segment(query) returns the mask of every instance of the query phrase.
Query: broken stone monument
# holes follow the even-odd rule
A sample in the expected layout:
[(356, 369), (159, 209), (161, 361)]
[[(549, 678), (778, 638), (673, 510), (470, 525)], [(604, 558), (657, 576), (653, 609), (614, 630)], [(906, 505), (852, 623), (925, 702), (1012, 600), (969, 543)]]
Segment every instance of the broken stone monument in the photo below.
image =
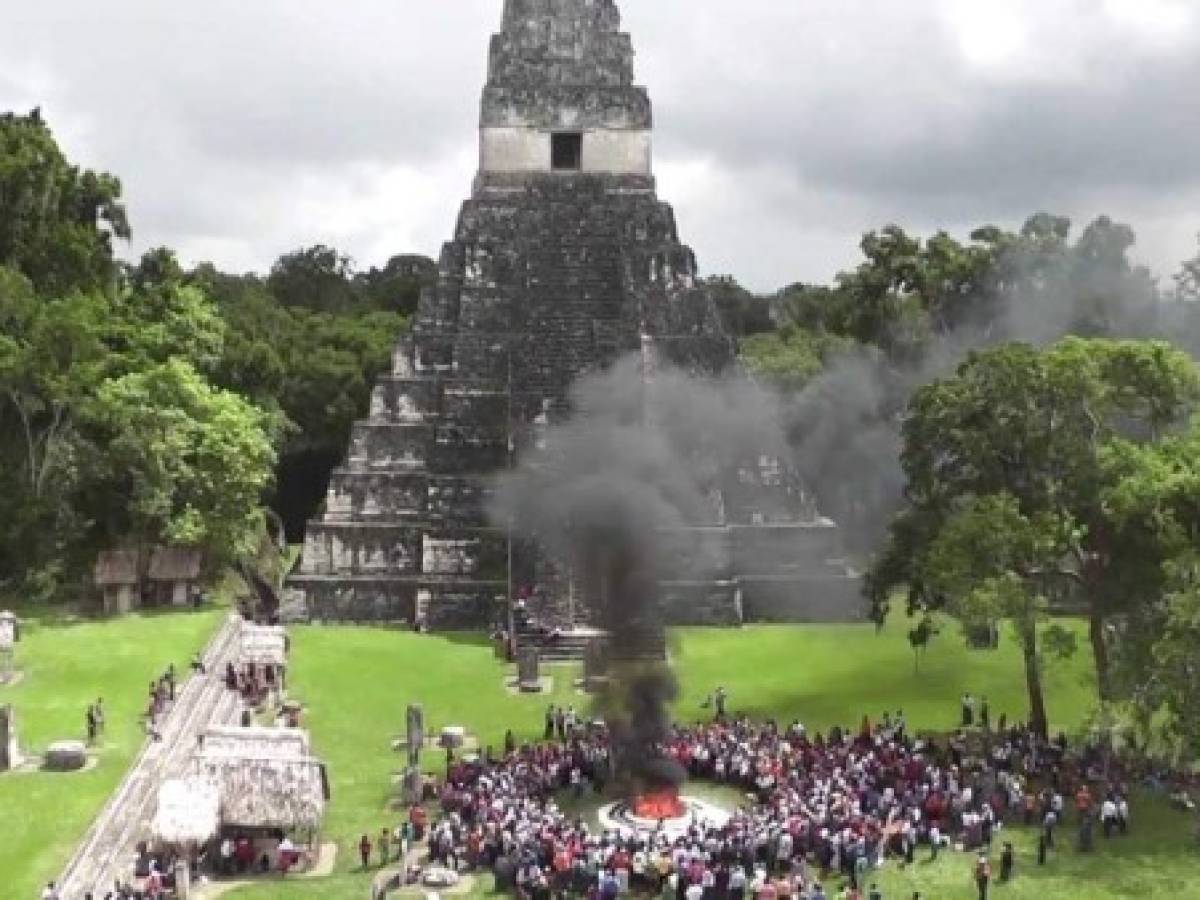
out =
[(605, 641), (601, 638), (591, 638), (585, 648), (583, 663), (583, 673), (582, 686), (584, 690), (590, 693), (599, 692), (607, 681), (607, 665)]
[(7, 684), (14, 680), (15, 674), (14, 658), (15, 654), (15, 646), (20, 637), (20, 631), (19, 622), (15, 614), (10, 611), (0, 611), (0, 684)]
[(424, 783), (422, 774), (418, 766), (410, 766), (405, 769), (403, 780), (402, 796), (405, 803), (411, 805), (422, 802)]
[(18, 745), (15, 713), (11, 705), (2, 705), (0, 709), (0, 772), (8, 771), (20, 767), (22, 760)]
[(524, 693), (537, 693), (543, 691), (540, 676), (540, 654), (537, 648), (528, 646), (521, 648), (518, 657), (518, 673), (517, 680), (519, 690)]
[[(646, 89), (635, 83), (632, 38), (621, 30), (616, 0), (506, 0), (500, 31), (493, 38), (481, 108), (479, 172), (438, 263), (437, 283), (422, 294), (411, 333), (398, 343), (390, 372), (375, 385), (368, 419), (355, 424), (344, 463), (332, 473), (322, 517), (308, 525), (301, 565), (289, 585), (304, 592), (307, 618), (320, 621), (404, 621), (442, 630), (487, 628), (498, 614), (494, 597), (507, 596), (517, 572), (534, 571), (539, 563), (509, 553), (508, 535), (485, 518), (489, 475), (509, 465), (546, 425), (569, 415), (569, 390), (576, 380), (633, 353), (698, 374), (719, 374), (736, 366), (736, 345), (723, 328), (713, 294), (699, 278), (695, 255), (679, 238), (673, 209), (658, 198), (652, 163), (652, 108)], [(766, 514), (755, 485), (778, 497), (780, 474), (770, 463), (757, 461), (730, 481), (709, 520), (680, 535), (681, 546), (705, 542), (704, 555), (722, 561), (714, 576), (662, 585), (663, 619), (682, 624), (734, 624), (744, 620), (845, 620), (862, 616), (857, 580), (839, 563), (838, 529), (814, 510), (802, 490), (787, 490), (791, 512)]]
[(407, 707), (406, 716), (406, 740), (408, 763), (411, 767), (419, 765), (420, 756), (425, 740), (425, 734), (423, 708), (420, 704), (411, 704)]

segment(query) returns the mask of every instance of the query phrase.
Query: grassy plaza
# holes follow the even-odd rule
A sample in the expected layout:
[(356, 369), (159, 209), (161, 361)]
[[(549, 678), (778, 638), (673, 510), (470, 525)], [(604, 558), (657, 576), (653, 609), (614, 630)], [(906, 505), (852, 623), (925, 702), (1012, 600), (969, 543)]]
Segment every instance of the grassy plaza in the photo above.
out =
[(147, 685), (172, 663), (183, 674), (193, 653), (205, 645), (225, 610), (137, 615), (106, 621), (73, 620), (58, 614), (23, 613), (24, 633), (16, 651), (16, 667), (22, 678), (12, 687), (0, 687), (0, 704), (12, 704), (16, 712), (22, 753), (37, 754), (55, 740), (84, 738), (86, 706), (103, 697), (107, 729), (95, 750), (96, 764), (85, 772), (62, 774), (26, 770), (0, 777), (0, 870), (4, 897), (33, 897), (60, 869), (139, 751), (145, 736), (140, 718), (146, 703)]
[[(355, 848), (358, 837), (395, 823), (398, 814), (390, 810), (401, 760), (390, 744), (402, 731), (405, 704), (423, 703), (429, 728), (462, 724), (485, 745), (500, 745), (508, 728), (522, 740), (540, 737), (547, 703), (587, 708), (590, 699), (573, 686), (578, 670), (572, 665), (553, 666), (554, 691), (534, 696), (514, 694), (506, 684), (511, 672), (481, 636), (424, 636), (384, 629), (301, 627), (293, 630), (291, 694), (304, 703), (317, 750), (329, 764), (334, 797), (324, 827), (325, 840), (339, 843), (335, 873), (325, 878), (280, 880), (274, 877), (234, 891), (233, 896), (264, 900), (311, 897), (344, 900), (365, 897), (375, 872), (359, 870)], [(16, 704), (24, 751), (34, 753), (54, 739), (82, 735), (82, 710), (99, 695), (104, 697), (109, 725), (94, 768), (79, 774), (19, 773), (0, 780), (0, 807), (10, 811), (0, 822), (0, 867), (12, 896), (29, 896), (58, 870), (135, 755), (143, 738), (139, 720), (146, 682), (172, 661), (181, 669), (214, 630), (223, 611), (138, 616), (97, 622), (31, 617), (17, 656), (23, 680), (0, 692), (0, 701)], [(671, 657), (682, 686), (674, 712), (681, 722), (702, 717), (701, 700), (718, 684), (729, 690), (731, 707), (757, 718), (800, 719), (811, 729), (854, 725), (862, 716), (903, 709), (912, 727), (944, 732), (955, 724), (959, 696), (967, 690), (989, 698), (994, 715), (1016, 716), (1025, 704), (1018, 653), (1009, 639), (996, 651), (971, 651), (951, 632), (934, 642), (917, 672), (899, 619), (879, 633), (871, 626), (766, 626), (729, 630), (683, 629), (671, 633)], [(1021, 830), (1004, 834), (1018, 849), (1018, 877), (1001, 895), (1021, 900), (1048, 896), (1071, 898), (1178, 897), (1181, 885), (1200, 875), (1189, 821), (1159, 798), (1141, 797), (1135, 802), (1133, 834), (1086, 857), (1064, 848), (1041, 870), (1033, 865), (1033, 838)], [(886, 896), (973, 897), (969, 855), (947, 853), (931, 865), (921, 852), (917, 865), (904, 872), (891, 861), (878, 876)], [(1090, 663), (1083, 654), (1054, 670), (1047, 686), (1053, 726), (1078, 734), (1094, 704)], [(442, 763), (437, 753), (428, 753), (425, 765), (435, 772)]]
[[(264, 900), (310, 897), (346, 900), (367, 896), (374, 871), (360, 871), (354, 846), (362, 832), (374, 834), (398, 817), (388, 810), (401, 760), (389, 744), (403, 729), (403, 709), (408, 702), (424, 703), (429, 728), (461, 723), (486, 743), (499, 746), (508, 727), (522, 738), (540, 737), (546, 703), (587, 705), (587, 697), (573, 689), (574, 669), (556, 668), (553, 694), (517, 697), (504, 688), (508, 668), (495, 658), (489, 644), (472, 638), (421, 637), (400, 632), (343, 628), (301, 628), (294, 630), (292, 692), (304, 702), (317, 749), (329, 762), (334, 796), (325, 824), (326, 839), (340, 843), (336, 871), (327, 879), (272, 880), (237, 890), (233, 896)], [(671, 654), (683, 688), (675, 712), (680, 721), (702, 717), (701, 701), (718, 683), (730, 691), (731, 707), (759, 718), (800, 719), (813, 729), (855, 725), (862, 715), (902, 708), (914, 728), (944, 731), (956, 724), (959, 697), (965, 689), (990, 698), (994, 717), (1007, 710), (1011, 719), (1025, 705), (1019, 657), (1011, 640), (994, 652), (968, 650), (956, 634), (948, 633), (932, 646), (917, 673), (904, 634), (904, 621), (896, 621), (878, 635), (872, 626), (757, 627), (726, 631), (686, 629), (673, 632)], [(1158, 798), (1136, 801), (1134, 834), (1112, 845), (1101, 843), (1090, 858), (1063, 848), (1044, 869), (1035, 870), (1032, 837), (1021, 830), (1003, 835), (1018, 847), (1018, 878), (996, 894), (1020, 900), (1050, 896), (1074, 898), (1178, 897), (1180, 885), (1200, 876), (1189, 821)], [(916, 866), (903, 872), (891, 861), (877, 878), (887, 897), (909, 897), (914, 889), (941, 900), (975, 897), (969, 855), (949, 853), (929, 865), (922, 850)], [(1054, 727), (1078, 733), (1094, 704), (1090, 662), (1082, 655), (1054, 670), (1048, 689)], [(441, 761), (435, 754), (426, 764), (435, 771)]]

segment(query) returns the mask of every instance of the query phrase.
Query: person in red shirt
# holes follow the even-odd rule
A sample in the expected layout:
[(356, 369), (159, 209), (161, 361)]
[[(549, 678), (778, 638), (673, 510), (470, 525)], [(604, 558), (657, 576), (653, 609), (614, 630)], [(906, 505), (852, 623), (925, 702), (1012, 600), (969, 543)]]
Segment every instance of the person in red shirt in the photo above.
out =
[(427, 824), (427, 815), (424, 808), (419, 805), (415, 805), (410, 809), (409, 820), (413, 827), (414, 835), (414, 840), (419, 841), (423, 840), (425, 831)]
[(239, 873), (246, 873), (254, 863), (254, 846), (247, 837), (243, 836), (237, 839), (236, 843), (235, 856), (237, 863)]
[(372, 842), (367, 834), (363, 834), (359, 843), (359, 852), (362, 865), (361, 868), (365, 870), (369, 868), (370, 859), (372, 847)]
[(1092, 797), (1089, 789), (1087, 785), (1083, 783), (1076, 794), (1075, 800), (1076, 808), (1081, 818), (1090, 812), (1092, 805)]

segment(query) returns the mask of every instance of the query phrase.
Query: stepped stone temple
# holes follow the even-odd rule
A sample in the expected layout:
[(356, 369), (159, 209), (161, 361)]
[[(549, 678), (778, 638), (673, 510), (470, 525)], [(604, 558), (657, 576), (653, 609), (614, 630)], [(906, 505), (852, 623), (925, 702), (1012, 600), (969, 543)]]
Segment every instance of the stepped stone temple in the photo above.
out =
[[(656, 196), (651, 160), (652, 113), (647, 91), (634, 83), (632, 45), (614, 0), (506, 0), (501, 31), (493, 37), (481, 115), (479, 171), (452, 238), (442, 249), (437, 284), (422, 296), (413, 330), (396, 348), (392, 370), (374, 389), (369, 418), (355, 425), (345, 464), (333, 473), (323, 516), (308, 527), (301, 564), (290, 582), (305, 598), (301, 615), (320, 621), (418, 621), (439, 629), (478, 628), (495, 620), (513, 586), (538, 577), (539, 563), (485, 518), (487, 475), (507, 466), (545, 424), (567, 414), (568, 389), (576, 378), (634, 352), (696, 372), (715, 373), (735, 364), (735, 344), (723, 330), (713, 299), (697, 279), (694, 255), (678, 238), (673, 211)], [(664, 585), (662, 601), (670, 621), (734, 623), (747, 620), (843, 620), (861, 615), (857, 580), (837, 561), (838, 529), (799, 498), (787, 516), (755, 506), (752, 497), (782, 478), (766, 462), (754, 480), (758, 490), (726, 497), (711, 522), (698, 523), (693, 537), (724, 560), (714, 580)]]

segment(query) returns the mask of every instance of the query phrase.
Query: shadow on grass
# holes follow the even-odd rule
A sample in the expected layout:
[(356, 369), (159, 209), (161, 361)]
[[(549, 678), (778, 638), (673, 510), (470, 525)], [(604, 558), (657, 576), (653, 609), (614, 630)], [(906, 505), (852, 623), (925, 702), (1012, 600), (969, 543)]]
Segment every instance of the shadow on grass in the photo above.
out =
[(199, 606), (175, 607), (155, 607), (141, 608), (123, 615), (104, 614), (101, 610), (74, 606), (16, 606), (11, 609), (17, 616), (25, 633), (30, 635), (40, 629), (61, 630), (79, 626), (96, 625), (116, 622), (127, 619), (170, 619), (211, 613), (218, 610), (228, 608), (227, 604), (208, 602)]
[(493, 643), (491, 639), (487, 634), (479, 632), (438, 632), (433, 636), (453, 645), (492, 649)]

